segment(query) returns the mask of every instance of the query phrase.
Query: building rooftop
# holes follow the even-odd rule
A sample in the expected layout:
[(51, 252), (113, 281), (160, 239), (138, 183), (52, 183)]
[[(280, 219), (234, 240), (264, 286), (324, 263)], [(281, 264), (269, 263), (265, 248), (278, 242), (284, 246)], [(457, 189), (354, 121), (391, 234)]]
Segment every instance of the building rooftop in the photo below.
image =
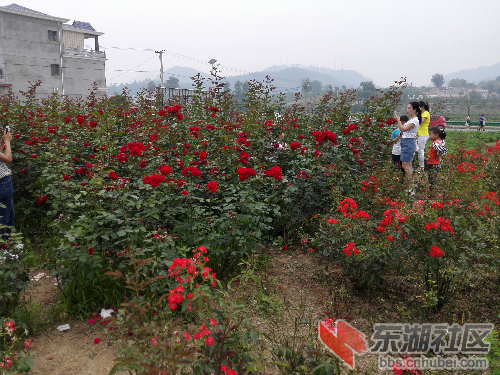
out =
[(81, 29), (91, 31), (96, 31), (91, 25), (91, 24), (87, 22), (77, 21), (76, 20), (72, 23), (74, 24), (64, 24), (64, 26)]
[(36, 14), (48, 16), (47, 14), (40, 12), (24, 7), (14, 3), (3, 7), (6, 8), (7, 8), (20, 11)]

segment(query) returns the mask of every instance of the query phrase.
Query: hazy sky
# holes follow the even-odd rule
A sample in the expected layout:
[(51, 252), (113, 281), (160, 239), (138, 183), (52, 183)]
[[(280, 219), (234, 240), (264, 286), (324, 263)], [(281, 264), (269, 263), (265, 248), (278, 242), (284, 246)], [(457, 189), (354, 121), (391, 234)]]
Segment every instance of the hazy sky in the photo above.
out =
[[(436, 73), (448, 74), (459, 70), (491, 65), (500, 62), (500, 0), (285, 0), (188, 0), (170, 1), (148, 0), (88, 0), (84, 1), (52, 0), (13, 0), (18, 4), (54, 16), (90, 22), (96, 30), (106, 33), (100, 37), (100, 46), (107, 47), (164, 50), (205, 61), (215, 58), (224, 66), (248, 72), (260, 70), (272, 65), (287, 64), (316, 65), (339, 69), (353, 69), (370, 78), (378, 85), (387, 86), (403, 75), (416, 85), (429, 85), (431, 76)], [(108, 83), (130, 82), (142, 73), (134, 72), (123, 74), (116, 70), (159, 71), (159, 61), (153, 52), (105, 48), (108, 59), (106, 63)], [(164, 69), (178, 65), (209, 71), (209, 65), (164, 54)], [(227, 69), (222, 73), (237, 74)], [(151, 58), (146, 64), (136, 66)], [(1, 2), (5, 6), (12, 2)]]

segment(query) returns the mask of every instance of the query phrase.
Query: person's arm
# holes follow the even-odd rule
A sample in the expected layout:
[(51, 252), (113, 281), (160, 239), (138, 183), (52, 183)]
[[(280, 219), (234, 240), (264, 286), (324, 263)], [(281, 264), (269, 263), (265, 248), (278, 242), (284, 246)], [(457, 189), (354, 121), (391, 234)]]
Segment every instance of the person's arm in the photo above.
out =
[(396, 119), (398, 123), (398, 129), (402, 132), (408, 131), (412, 129), (415, 125), (413, 122), (409, 121), (404, 125), (403, 126), (400, 120), (399, 116), (396, 116)]
[[(6, 163), (11, 163), (12, 161), (12, 156), (10, 142), (12, 138), (12, 135), (9, 130), (8, 134), (4, 132), (4, 134), (0, 141), (0, 148), (3, 152), (4, 153), (0, 152), (0, 161)], [(3, 150), (4, 145), (5, 146), (5, 150)]]
[(395, 138), (388, 141), (387, 144), (389, 146), (390, 146), (394, 144), (398, 141), (399, 141), (401, 137), (401, 133), (399, 133)]

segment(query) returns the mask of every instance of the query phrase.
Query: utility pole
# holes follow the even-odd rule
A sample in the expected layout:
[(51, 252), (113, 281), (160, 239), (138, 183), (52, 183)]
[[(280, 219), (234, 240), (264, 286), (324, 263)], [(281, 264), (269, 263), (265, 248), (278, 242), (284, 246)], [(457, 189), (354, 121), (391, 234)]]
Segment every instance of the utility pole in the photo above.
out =
[(155, 53), (159, 54), (159, 57), (161, 66), (160, 70), (161, 88), (165, 87), (164, 86), (163, 69), (162, 55), (165, 51), (166, 50), (163, 50), (159, 51), (155, 51)]

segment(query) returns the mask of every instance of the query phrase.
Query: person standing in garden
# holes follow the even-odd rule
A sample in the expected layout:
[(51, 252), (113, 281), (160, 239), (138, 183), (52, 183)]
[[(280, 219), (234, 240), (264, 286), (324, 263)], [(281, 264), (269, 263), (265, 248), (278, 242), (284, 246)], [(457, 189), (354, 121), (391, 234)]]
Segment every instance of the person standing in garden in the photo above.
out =
[(485, 123), (486, 119), (484, 116), (484, 114), (482, 114), (479, 119), (479, 126), (478, 131), (485, 131), (484, 128)]
[(8, 166), (12, 161), (11, 145), (12, 135), (7, 127), (0, 141), (0, 150), (4, 151), (0, 153), (0, 227), (0, 233), (4, 242), (6, 242), (13, 226), (14, 226), (14, 214), (13, 191), (11, 173), (11, 171)]
[(425, 157), (426, 143), (429, 137), (429, 129), (428, 131), (430, 121), (429, 106), (428, 102), (420, 101), (419, 104), (421, 112), (422, 120), (417, 130), (416, 139), (418, 151), (418, 156), (419, 164), (418, 171), (419, 173), (424, 170), (425, 162)]
[(437, 175), (440, 170), (442, 158), (449, 151), (445, 146), (446, 131), (443, 128), (438, 126), (429, 130), (429, 137), (432, 143), (429, 149), (427, 164), (426, 168), (428, 173), (429, 189), (431, 190), (434, 188)]
[[(404, 180), (405, 172), (402, 167), (401, 162), (401, 132), (397, 127), (391, 134), (390, 140), (388, 142), (388, 146), (393, 145), (392, 150), (392, 161), (394, 165), (392, 172), (396, 172), (398, 169), (402, 171), (402, 175)], [(405, 123), (409, 120), (408, 116), (404, 115), (400, 117), (400, 121)]]
[(466, 120), (465, 125), (468, 129), (470, 126), (470, 115), (468, 114)]
[(413, 195), (414, 191), (411, 189), (411, 183), (413, 175), (411, 164), (413, 160), (416, 147), (415, 137), (416, 137), (418, 127), (422, 121), (421, 112), (419, 102), (415, 101), (409, 103), (406, 110), (410, 120), (403, 125), (399, 116), (394, 116), (398, 124), (398, 129), (402, 132), (401, 141), (401, 160), (403, 169), (404, 169), (408, 185), (410, 188), (408, 192)]

